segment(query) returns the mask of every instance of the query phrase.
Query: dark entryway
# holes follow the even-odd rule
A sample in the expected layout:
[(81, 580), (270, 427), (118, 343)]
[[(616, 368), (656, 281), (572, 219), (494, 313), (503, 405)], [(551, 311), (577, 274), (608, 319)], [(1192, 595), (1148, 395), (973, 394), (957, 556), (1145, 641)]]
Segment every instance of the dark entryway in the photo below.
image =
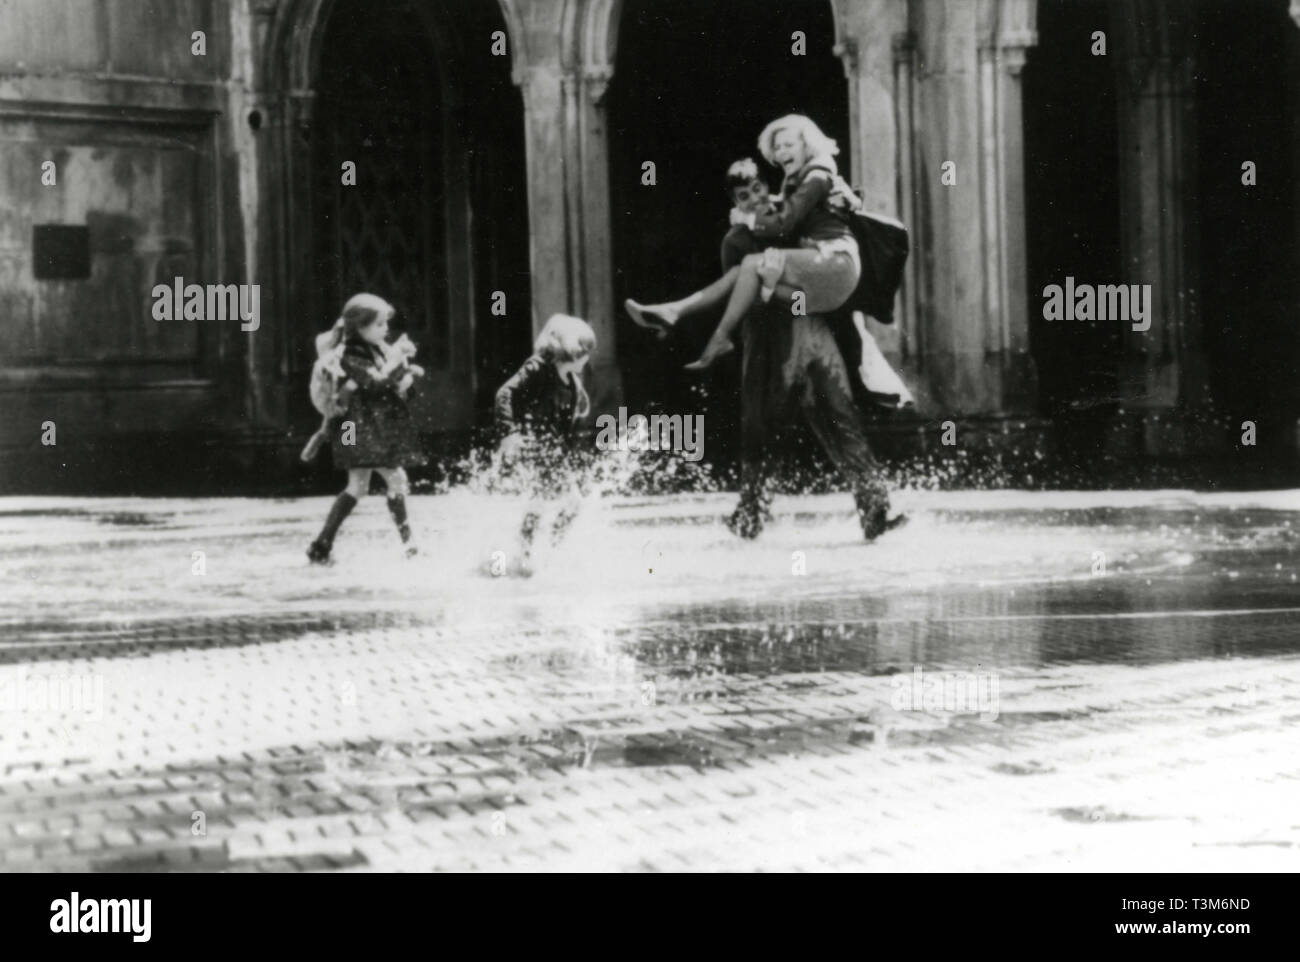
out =
[[(313, 128), (313, 157), (316, 182), (317, 268), (323, 308), (342, 304), (352, 293), (369, 290), (393, 302), (405, 327), (423, 348), (422, 360), (442, 369), (448, 363), (448, 307), (446, 303), (445, 231), (446, 185), (442, 176), (441, 85), (435, 65), (437, 54), (408, 3), (371, 4), (356, 0), (342, 0), (331, 14), (321, 50), (321, 70)], [(342, 164), (356, 164), (355, 187), (343, 184)]]
[[(323, 29), (311, 133), (313, 253), (316, 279), (311, 330), (326, 328), (348, 296), (364, 289), (389, 299), (399, 311), (393, 326), (410, 334), (429, 373), (416, 413), (427, 434), (464, 429), (487, 418), (491, 393), (506, 372), (529, 352), (531, 320), (522, 100), (510, 77), (510, 57), (491, 55), (492, 34), (506, 28), (496, 3), (468, 0), (423, 4), (408, 0), (337, 0)], [(490, 313), (495, 291), (505, 293), (508, 312), (503, 318)], [(342, 183), (342, 163), (356, 163), (356, 186)]]
[(1031, 348), (1039, 376), (1041, 411), (1078, 431), (1099, 426), (1116, 407), (1122, 342), (1120, 326), (1110, 321), (1044, 321), (1044, 288), (1073, 276), (1078, 283), (1117, 283), (1122, 278), (1117, 89), (1113, 50), (1100, 57), (1091, 53), (1093, 31), (1111, 32), (1107, 0), (1040, 0), (1038, 11), (1038, 45), (1031, 49), (1023, 75), (1027, 279)]
[[(1195, 132), (1183, 149), (1194, 152), (1196, 223), (1187, 242), (1197, 261), (1196, 309), (1208, 380), (1205, 396), (1185, 397), (1182, 402), (1214, 420), (1213, 433), (1233, 446), (1240, 438), (1242, 420), (1257, 423), (1259, 448), (1288, 449), (1300, 410), (1300, 331), (1294, 320), (1300, 297), (1297, 192), (1291, 175), (1300, 157), (1294, 120), (1300, 110), (1300, 34), (1290, 20), (1286, 0), (1196, 0), (1186, 6), (1194, 21), (1187, 53), (1194, 64)], [(1121, 404), (1116, 396), (1123, 349), (1120, 327), (1110, 322), (1049, 322), (1042, 320), (1043, 288), (1072, 274), (1078, 282), (1123, 278), (1121, 230), (1124, 218), (1140, 215), (1121, 206), (1118, 116), (1127, 106), (1117, 94), (1117, 72), (1126, 67), (1114, 48), (1116, 23), (1106, 0), (1039, 0), (1038, 43), (1024, 71), (1024, 104), (1029, 297), (1032, 347), (1039, 372), (1044, 413), (1054, 417), (1075, 441), (1096, 440)], [(1112, 45), (1106, 56), (1091, 55), (1094, 30), (1107, 30)], [(1255, 164), (1256, 185), (1244, 186), (1242, 164)]]
[[(1197, 98), (1202, 279), (1200, 303), (1211, 395), (1232, 444), (1240, 442), (1242, 421), (1256, 422), (1260, 449), (1285, 450), (1294, 444), (1293, 432), (1300, 412), (1300, 326), (1300, 245), (1296, 244), (1300, 215), (1294, 178), (1300, 154), (1295, 120), (1300, 114), (1300, 33), (1290, 19), (1285, 0), (1202, 0), (1196, 92)], [(1255, 164), (1255, 185), (1242, 184), (1244, 162)]]

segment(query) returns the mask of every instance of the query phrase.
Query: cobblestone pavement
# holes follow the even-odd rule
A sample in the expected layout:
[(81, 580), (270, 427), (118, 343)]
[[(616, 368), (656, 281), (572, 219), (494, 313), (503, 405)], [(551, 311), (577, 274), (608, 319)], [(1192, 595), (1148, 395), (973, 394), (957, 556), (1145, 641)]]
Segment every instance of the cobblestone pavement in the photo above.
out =
[(459, 493), (411, 501), (422, 556), (404, 562), (378, 497), (362, 505), (339, 539), (334, 567), (311, 570), (302, 555), (328, 501), (5, 499), (0, 513), (0, 869), (131, 871), (468, 870), (1292, 870), (1300, 866), (1300, 493), (902, 493), (912, 523), (870, 547), (857, 542), (847, 496), (777, 499), (777, 522), (756, 544), (735, 541), (720, 524), (730, 499), (719, 496), (611, 500), (589, 507), (564, 545), (539, 559), (534, 578), (493, 577), (520, 515), (516, 502)]

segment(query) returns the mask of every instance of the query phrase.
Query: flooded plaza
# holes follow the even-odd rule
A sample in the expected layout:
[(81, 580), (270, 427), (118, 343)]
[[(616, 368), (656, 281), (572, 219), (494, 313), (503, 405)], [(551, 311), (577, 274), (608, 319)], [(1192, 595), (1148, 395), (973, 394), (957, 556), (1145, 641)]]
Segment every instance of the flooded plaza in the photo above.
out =
[(456, 489), (410, 501), (419, 557), (405, 560), (379, 496), (364, 501), (337, 541), (333, 566), (313, 569), (303, 555), (328, 500), (5, 498), (0, 511), (0, 867), (6, 870), (1056, 870), (1261, 870), (1293, 868), (1300, 831), (1295, 812), (1300, 704), (1300, 493), (899, 491), (910, 524), (865, 546), (847, 494), (777, 497), (774, 522), (756, 542), (739, 541), (722, 525), (734, 497), (722, 494), (603, 498), (587, 506), (564, 543), (537, 556), (531, 578), (509, 573), (521, 502)]

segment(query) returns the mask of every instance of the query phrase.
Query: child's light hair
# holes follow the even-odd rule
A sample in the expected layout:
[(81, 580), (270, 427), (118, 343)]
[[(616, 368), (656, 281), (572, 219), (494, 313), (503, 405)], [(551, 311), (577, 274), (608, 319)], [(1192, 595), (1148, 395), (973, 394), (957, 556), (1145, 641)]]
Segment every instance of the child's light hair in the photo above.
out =
[(806, 147), (807, 154), (806, 161), (819, 163), (830, 167), (832, 171), (838, 173), (838, 168), (833, 158), (840, 152), (836, 141), (825, 134), (811, 118), (800, 114), (789, 114), (771, 122), (764, 129), (758, 138), (758, 147), (765, 159), (775, 165), (774, 138), (780, 130), (789, 130), (798, 133)]
[(537, 336), (534, 346), (534, 352), (550, 361), (571, 361), (592, 352), (596, 345), (596, 334), (587, 322), (574, 316), (557, 313), (551, 316)]

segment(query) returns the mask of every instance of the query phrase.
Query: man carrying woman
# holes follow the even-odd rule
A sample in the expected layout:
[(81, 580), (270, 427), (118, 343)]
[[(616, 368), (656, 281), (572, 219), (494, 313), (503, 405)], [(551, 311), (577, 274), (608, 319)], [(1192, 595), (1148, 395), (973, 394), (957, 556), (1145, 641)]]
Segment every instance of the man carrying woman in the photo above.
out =
[[(744, 254), (737, 264), (727, 264), (728, 254), (744, 251), (734, 228), (723, 248), (725, 274), (716, 282), (682, 300), (655, 305), (625, 304), (634, 321), (663, 334), (683, 317), (725, 303), (724, 314), (700, 359), (686, 367), (701, 371), (732, 349), (731, 334), (746, 317), (746, 348), (742, 368), (742, 486), (740, 503), (728, 524), (740, 537), (756, 538), (769, 514), (769, 447), (782, 423), (798, 414), (852, 489), (864, 535), (869, 542), (899, 521), (887, 519), (889, 499), (865, 435), (861, 413), (855, 405), (844, 360), (823, 315), (843, 306), (855, 289), (862, 271), (858, 246), (846, 222), (831, 209), (832, 195), (847, 189), (839, 179), (835, 159), (839, 147), (806, 116), (790, 114), (768, 125), (758, 140), (764, 157), (785, 172), (780, 209), (763, 211), (755, 204), (741, 204), (734, 184), (729, 180), (736, 206), (731, 215), (732, 224), (746, 227), (758, 245), (781, 244)], [(762, 193), (751, 186), (746, 199)]]

